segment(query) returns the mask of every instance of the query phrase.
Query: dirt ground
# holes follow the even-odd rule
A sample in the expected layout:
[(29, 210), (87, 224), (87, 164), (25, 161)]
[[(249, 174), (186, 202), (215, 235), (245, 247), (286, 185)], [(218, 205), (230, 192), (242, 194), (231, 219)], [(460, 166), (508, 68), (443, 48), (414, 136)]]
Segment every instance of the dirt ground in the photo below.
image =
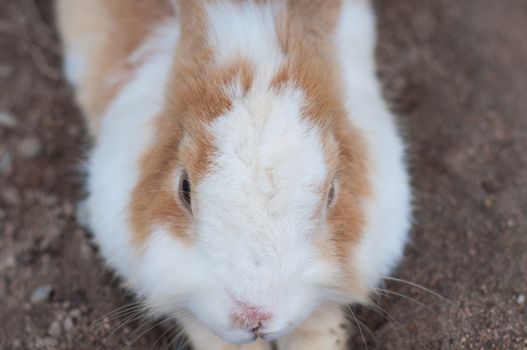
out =
[[(392, 292), (378, 301), (384, 311), (356, 308), (365, 340), (355, 331), (352, 349), (527, 349), (527, 0), (378, 0), (380, 39), (379, 53), (380, 71), (387, 96), (400, 116), (409, 145), (415, 191), (415, 222), (412, 241), (396, 277), (436, 290), (440, 297), (403, 282), (391, 281), (384, 286)], [(83, 195), (82, 161), (89, 143), (81, 118), (60, 72), (60, 52), (54, 28), (50, 0), (1, 0), (0, 5), (0, 349), (166, 349), (171, 337), (162, 336), (163, 330), (124, 314), (112, 319), (110, 312), (133, 301), (105, 269), (90, 242), (89, 234), (77, 223), (76, 214), (82, 215), (76, 204)]]

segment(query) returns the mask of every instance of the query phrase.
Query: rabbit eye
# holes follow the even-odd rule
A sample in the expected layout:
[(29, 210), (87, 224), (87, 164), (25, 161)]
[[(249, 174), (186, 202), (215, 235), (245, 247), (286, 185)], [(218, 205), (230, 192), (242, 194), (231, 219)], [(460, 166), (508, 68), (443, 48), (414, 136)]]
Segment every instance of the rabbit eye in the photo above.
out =
[(335, 181), (333, 181), (332, 185), (328, 193), (327, 200), (327, 205), (328, 207), (332, 205), (334, 203), (335, 197)]
[(191, 211), (191, 185), (190, 181), (186, 172), (183, 172), (181, 176), (180, 182), (179, 185), (179, 197), (184, 206), (190, 211)]

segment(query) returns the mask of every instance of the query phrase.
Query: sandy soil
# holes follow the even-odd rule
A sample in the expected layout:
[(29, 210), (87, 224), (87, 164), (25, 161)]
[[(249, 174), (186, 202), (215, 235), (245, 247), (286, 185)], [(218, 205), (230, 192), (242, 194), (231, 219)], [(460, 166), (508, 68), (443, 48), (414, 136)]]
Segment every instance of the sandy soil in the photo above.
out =
[[(352, 349), (376, 349), (527, 349), (527, 0), (396, 0), (377, 0), (380, 22), (380, 71), (387, 96), (400, 116), (410, 147), (416, 201), (415, 224), (412, 243), (396, 276), (436, 291), (440, 297), (402, 282), (390, 281), (385, 286), (390, 292), (378, 301), (384, 311), (357, 308), (365, 340), (355, 331)], [(166, 348), (171, 338), (164, 336), (152, 347), (164, 330), (126, 314), (111, 318), (109, 312), (133, 301), (105, 269), (89, 239), (89, 233), (78, 224), (76, 203), (83, 195), (82, 161), (89, 143), (78, 111), (60, 72), (60, 55), (49, 0), (1, 0), (0, 9), (0, 349), (135, 349)]]

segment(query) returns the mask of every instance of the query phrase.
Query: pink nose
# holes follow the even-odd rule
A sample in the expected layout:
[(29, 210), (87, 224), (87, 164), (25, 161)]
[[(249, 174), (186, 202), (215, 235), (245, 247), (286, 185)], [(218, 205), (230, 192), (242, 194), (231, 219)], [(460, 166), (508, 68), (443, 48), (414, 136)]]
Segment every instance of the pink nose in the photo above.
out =
[(257, 335), (261, 329), (265, 327), (268, 322), (272, 319), (272, 314), (263, 307), (255, 306), (247, 303), (236, 301), (236, 311), (231, 315), (231, 319), (235, 327), (250, 330)]

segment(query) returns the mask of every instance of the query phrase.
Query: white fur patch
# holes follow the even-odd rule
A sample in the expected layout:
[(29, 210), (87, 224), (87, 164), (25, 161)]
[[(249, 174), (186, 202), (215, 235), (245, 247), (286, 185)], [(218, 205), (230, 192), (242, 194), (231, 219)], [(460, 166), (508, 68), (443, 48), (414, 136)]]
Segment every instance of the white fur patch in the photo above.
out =
[(345, 86), (345, 106), (349, 112), (349, 122), (357, 128), (365, 139), (368, 153), (369, 179), (372, 183), (373, 197), (365, 203), (366, 215), (366, 226), (362, 234), (361, 242), (354, 248), (354, 254), (351, 258), (352, 267), (360, 274), (362, 282), (368, 288), (376, 287), (382, 277), (388, 275), (402, 256), (404, 246), (407, 240), (411, 219), (411, 198), (408, 174), (406, 169), (403, 144), (395, 125), (395, 118), (389, 110), (382, 96), (379, 83), (376, 77), (374, 51), (376, 39), (374, 13), (368, 0), (345, 0), (336, 37), (339, 62)]
[(289, 87), (278, 91), (251, 89), (248, 94), (232, 101), (234, 107), (213, 122), (209, 131), (214, 136), (215, 152), (208, 172), (200, 182), (193, 187), (194, 218), (196, 242), (194, 247), (207, 262), (206, 274), (217, 283), (208, 294), (192, 302), (191, 308), (203, 323), (227, 339), (239, 342), (246, 333), (232, 327), (226, 318), (234, 309), (236, 300), (268, 310), (274, 316), (265, 329), (272, 337), (288, 332), (308, 315), (322, 299), (322, 292), (317, 286), (329, 282), (336, 271), (336, 267), (330, 266), (314, 244), (317, 239), (328, 234), (323, 217), (316, 210), (324, 200), (319, 188), (327, 181), (328, 171), (319, 130), (301, 115), (304, 100), (301, 91)]
[(130, 279), (136, 266), (133, 256), (131, 241), (131, 232), (128, 222), (128, 206), (131, 200), (131, 193), (138, 180), (138, 171), (140, 158), (152, 142), (154, 127), (153, 119), (163, 108), (166, 79), (169, 74), (179, 30), (175, 23), (169, 23), (165, 25), (164, 35), (150, 37), (145, 44), (150, 48), (155, 41), (157, 49), (135, 73), (134, 79), (124, 86), (118, 96), (109, 107), (102, 120), (101, 131), (91, 155), (89, 163), (89, 175), (88, 187), (90, 195), (88, 201), (91, 218), (91, 226), (102, 253), (108, 263), (124, 277)]

